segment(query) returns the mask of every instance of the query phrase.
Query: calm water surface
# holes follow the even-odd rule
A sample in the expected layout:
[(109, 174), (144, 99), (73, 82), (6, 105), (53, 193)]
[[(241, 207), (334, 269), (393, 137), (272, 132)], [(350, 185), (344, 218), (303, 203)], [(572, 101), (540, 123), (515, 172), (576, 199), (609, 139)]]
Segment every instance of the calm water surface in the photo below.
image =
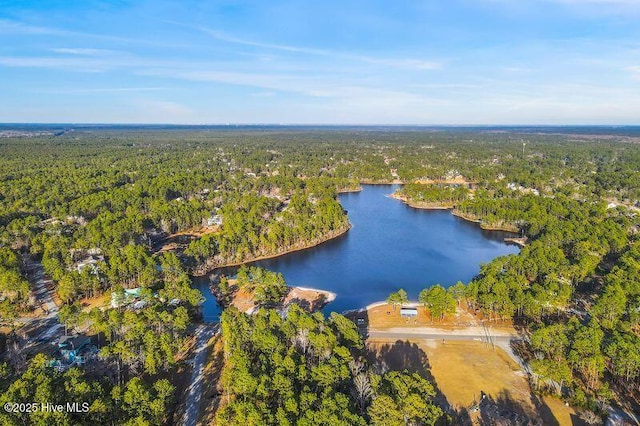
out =
[[(310, 287), (332, 291), (337, 294), (337, 298), (324, 309), (325, 313), (359, 308), (373, 302), (384, 300), (390, 292), (404, 287), (411, 299), (417, 299), (418, 293), (425, 287), (438, 283), (447, 287), (459, 281), (468, 282), (478, 273), (480, 265), (500, 256), (518, 252), (518, 247), (504, 243), (502, 239), (510, 234), (481, 230), (477, 225), (455, 217), (448, 211), (435, 211), (415, 209), (387, 196), (399, 188), (394, 185), (364, 185), (362, 192), (342, 194), (338, 196), (354, 227), (344, 235), (314, 248), (254, 263), (259, 266), (282, 273), (289, 285)], [(196, 279), (194, 285), (200, 288), (207, 299), (203, 308), (205, 320), (214, 320), (219, 313), (219, 308), (208, 288), (208, 277)]]

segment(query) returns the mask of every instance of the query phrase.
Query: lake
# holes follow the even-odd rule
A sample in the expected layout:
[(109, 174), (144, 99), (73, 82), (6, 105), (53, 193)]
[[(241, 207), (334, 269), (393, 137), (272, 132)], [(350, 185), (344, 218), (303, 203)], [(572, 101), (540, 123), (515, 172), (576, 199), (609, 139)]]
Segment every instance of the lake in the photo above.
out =
[[(504, 243), (504, 237), (513, 234), (482, 230), (478, 225), (453, 216), (448, 210), (429, 210), (415, 209), (388, 196), (400, 187), (396, 185), (363, 185), (362, 192), (339, 194), (339, 200), (347, 212), (353, 228), (342, 236), (313, 248), (253, 263), (258, 266), (283, 273), (288, 285), (316, 288), (336, 292), (337, 298), (324, 309), (325, 313), (361, 308), (373, 302), (384, 300), (390, 292), (403, 288), (407, 291), (410, 300), (417, 300), (420, 290), (437, 283), (447, 287), (459, 281), (468, 282), (479, 272), (480, 265), (500, 256), (519, 252), (519, 247)], [(219, 314), (219, 308), (208, 287), (208, 276), (194, 279), (194, 284), (208, 298), (203, 307), (204, 320), (215, 320)]]

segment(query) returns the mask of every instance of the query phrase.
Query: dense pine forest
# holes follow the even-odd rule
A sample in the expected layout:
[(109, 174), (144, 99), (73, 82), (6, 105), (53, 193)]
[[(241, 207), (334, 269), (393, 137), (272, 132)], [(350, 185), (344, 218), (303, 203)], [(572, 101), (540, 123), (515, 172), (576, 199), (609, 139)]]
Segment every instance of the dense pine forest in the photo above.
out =
[[(6, 361), (0, 364), (0, 403), (44, 401), (53, 394), (90, 402), (90, 414), (32, 412), (28, 424), (173, 424), (177, 395), (171, 376), (177, 373), (203, 296), (191, 287), (191, 276), (318, 244), (349, 230), (348, 215), (337, 200), (338, 192), (358, 190), (360, 183), (406, 183), (396, 196), (414, 206), (428, 208), (445, 207), (485, 228), (515, 231), (527, 240), (520, 254), (498, 258), (483, 266), (471, 282), (454, 286), (455, 300), (441, 286), (425, 291), (419, 300), (443, 315), (462, 300), (490, 321), (512, 319), (526, 337), (521, 353), (531, 366), (536, 388), (541, 392), (561, 392), (576, 405), (606, 416), (606, 405), (636, 402), (640, 392), (640, 250), (637, 245), (640, 186), (640, 138), (624, 132), (581, 129), (414, 129), (324, 128), (158, 129), (80, 128), (62, 132), (0, 138), (0, 327), (0, 348)], [(364, 360), (362, 339), (353, 323), (338, 315), (308, 314), (294, 307), (284, 318), (272, 309), (262, 309), (253, 317), (228, 308), (221, 321), (225, 360), (222, 378), (225, 406), (217, 413), (219, 424), (431, 424), (452, 421), (433, 401), (433, 384), (415, 374), (378, 370)], [(52, 290), (61, 305), (58, 317), (65, 328), (89, 331), (100, 338), (99, 358), (107, 375), (75, 367), (60, 373), (45, 354), (23, 353), (18, 330), (25, 319), (38, 315), (42, 303), (34, 294), (26, 267), (39, 262), (52, 280)], [(108, 309), (83, 309), (80, 302), (101, 297), (124, 299), (135, 289), (140, 308), (130, 311), (115, 303)], [(25, 424), (24, 417), (0, 411), (0, 424)]]
[(306, 425), (327, 424), (374, 425), (435, 424), (440, 419), (445, 420), (443, 411), (433, 404), (434, 388), (428, 381), (418, 375), (406, 372), (386, 371), (379, 365), (369, 365), (364, 356), (362, 339), (354, 323), (335, 313), (326, 321), (320, 313), (311, 315), (294, 305), (284, 320), (275, 310), (260, 310), (254, 318), (231, 308), (223, 313), (222, 324), (227, 360), (222, 378), (228, 403), (218, 413), (218, 424), (251, 424)]

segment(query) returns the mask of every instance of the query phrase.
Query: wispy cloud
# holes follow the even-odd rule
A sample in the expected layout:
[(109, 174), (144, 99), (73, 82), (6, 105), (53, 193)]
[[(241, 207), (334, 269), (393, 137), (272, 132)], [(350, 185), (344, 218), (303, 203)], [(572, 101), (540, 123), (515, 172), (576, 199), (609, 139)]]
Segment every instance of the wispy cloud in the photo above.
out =
[(582, 6), (597, 5), (620, 6), (629, 7), (627, 6), (635, 7), (640, 6), (638, 0), (480, 0), (486, 3), (493, 3), (513, 6), (530, 5), (535, 5), (539, 6), (544, 3), (551, 4), (561, 4), (574, 6), (578, 7)]
[(58, 89), (42, 90), (38, 90), (38, 93), (63, 94), (81, 94), (104, 93), (117, 93), (124, 92), (122, 93), (135, 92), (150, 92), (168, 90), (172, 89), (168, 87), (115, 87), (113, 88), (101, 88), (79, 89)]
[(56, 53), (73, 55), (88, 56), (95, 56), (115, 54), (120, 53), (120, 52), (108, 49), (83, 48), (51, 48), (50, 51)]
[(0, 66), (11, 67), (41, 68), (60, 69), (87, 72), (100, 72), (114, 67), (105, 61), (99, 60), (88, 60), (84, 58), (42, 57), (28, 57), (6, 56), (0, 56)]
[(634, 21), (640, 0), (459, 0), (452, 2), (402, 2), (391, 10), (381, 2), (370, 2), (365, 9), (336, 0), (321, 2), (311, 10), (302, 10), (285, 0), (269, 2), (235, 2), (232, 8), (213, 1), (206, 5), (162, 0), (162, 8), (154, 2), (58, 2), (45, 8), (28, 2), (16, 5), (0, 19), (0, 39), (7, 40), (0, 49), (1, 116), (7, 119), (66, 120), (84, 119), (168, 122), (266, 122), (276, 122), (481, 123), (590, 120), (637, 122), (640, 109), (640, 64), (635, 59), (640, 53), (640, 31)]
[(29, 25), (24, 23), (6, 19), (0, 19), (0, 33), (21, 34), (42, 34), (40, 35), (48, 34), (67, 35), (72, 33), (67, 31), (38, 26)]
[(554, 3), (568, 8), (579, 14), (586, 13), (587, 15), (601, 19), (607, 16), (613, 16), (630, 18), (635, 17), (640, 13), (640, 1), (636, 0), (545, 0), (549, 3)]
[(344, 55), (347, 57), (369, 63), (393, 68), (421, 70), (434, 70), (442, 68), (443, 64), (437, 61), (430, 61), (414, 59), (407, 59), (401, 58), (397, 59), (385, 58), (379, 58), (367, 56), (352, 56)]
[(456, 83), (446, 83), (442, 84), (436, 83), (431, 84), (412, 84), (409, 86), (413, 88), (436, 89), (477, 89), (485, 86), (478, 84)]
[(118, 69), (125, 69), (130, 70), (160, 67), (171, 67), (181, 64), (176, 61), (157, 59), (146, 59), (130, 54), (114, 51), (109, 51), (113, 54), (68, 54), (57, 56), (0, 56), (0, 66), (19, 68), (34, 68), (57, 69), (75, 72), (101, 72)]
[(387, 67), (405, 69), (428, 70), (438, 69), (442, 67), (442, 62), (438, 61), (417, 59), (413, 58), (400, 58), (378, 57), (348, 53), (332, 50), (283, 44), (260, 42), (232, 36), (223, 32), (204, 27), (196, 27), (196, 29), (220, 41), (236, 44), (280, 51), (310, 55), (332, 57), (340, 59), (363, 62)]
[[(196, 27), (196, 29), (218, 40), (230, 43), (248, 46), (259, 47), (268, 49), (285, 51), (289, 52), (302, 53), (327, 56), (331, 54), (331, 52), (327, 50), (303, 47), (281, 44), (260, 42), (251, 40), (244, 39), (232, 36), (223, 32), (200, 26), (201, 27)], [(190, 27), (190, 26), (183, 24), (171, 22), (178, 25)]]
[(251, 96), (256, 97), (272, 97), (277, 95), (277, 92), (273, 91), (262, 91), (260, 92), (256, 92), (251, 94)]
[(142, 75), (155, 76), (200, 82), (213, 82), (244, 86), (260, 88), (269, 91), (274, 91), (292, 92), (317, 97), (324, 97), (334, 93), (335, 89), (329, 91), (325, 91), (326, 84), (321, 83), (327, 77), (278, 74), (200, 70), (154, 69), (156, 70), (145, 70), (138, 72)]
[(134, 106), (145, 110), (147, 114), (158, 117), (165, 122), (180, 122), (193, 116), (194, 112), (192, 109), (180, 103), (172, 101), (162, 100), (139, 99), (133, 101)]
[(592, 4), (620, 5), (625, 6), (640, 6), (638, 0), (548, 0), (548, 1), (560, 3), (579, 5)]
[(45, 36), (54, 36), (58, 38), (83, 39), (91, 39), (128, 45), (149, 46), (156, 46), (166, 48), (192, 48), (196, 46), (192, 43), (177, 43), (167, 40), (157, 40), (153, 38), (135, 37), (128, 37), (119, 35), (88, 32), (69, 29), (62, 29), (54, 27), (32, 25), (18, 21), (0, 18), (0, 34), (26, 35)]
[(625, 69), (630, 72), (631, 72), (634, 78), (640, 80), (640, 66), (632, 66)]
[(195, 71), (155, 70), (150, 72), (151, 75), (202, 82), (212, 82), (258, 88), (270, 95), (274, 92), (291, 93), (331, 103), (337, 102), (355, 108), (364, 108), (368, 110), (382, 106), (386, 109), (401, 108), (404, 112), (409, 106), (418, 107), (447, 104), (446, 100), (433, 97), (407, 90), (398, 90), (377, 87), (373, 84), (368, 85), (357, 81), (334, 76), (312, 75), (303, 76), (297, 75), (232, 72), (206, 71)]

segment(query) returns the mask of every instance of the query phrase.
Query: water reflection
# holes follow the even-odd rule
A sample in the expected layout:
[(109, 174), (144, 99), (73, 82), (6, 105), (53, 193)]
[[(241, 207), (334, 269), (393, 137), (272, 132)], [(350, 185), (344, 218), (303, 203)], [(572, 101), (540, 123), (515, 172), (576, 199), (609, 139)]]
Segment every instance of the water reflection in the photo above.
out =
[[(517, 253), (519, 248), (504, 243), (504, 237), (512, 235), (504, 232), (483, 230), (477, 225), (454, 216), (448, 211), (432, 211), (415, 209), (387, 196), (398, 187), (390, 185), (365, 185), (362, 192), (341, 194), (339, 198), (343, 206), (348, 212), (353, 228), (344, 235), (314, 248), (271, 259), (259, 261), (253, 264), (283, 273), (289, 285), (312, 287), (332, 291), (338, 295), (335, 301), (325, 308), (326, 312), (347, 310), (361, 307), (373, 302), (385, 299), (390, 292), (402, 287), (408, 292), (410, 298), (416, 299), (421, 289), (436, 283), (449, 286), (459, 281), (468, 282), (478, 273), (480, 265), (502, 255)], [(218, 315), (215, 299), (208, 290), (208, 278), (198, 279), (195, 285), (199, 286), (208, 299), (204, 308), (205, 316), (212, 317)]]

